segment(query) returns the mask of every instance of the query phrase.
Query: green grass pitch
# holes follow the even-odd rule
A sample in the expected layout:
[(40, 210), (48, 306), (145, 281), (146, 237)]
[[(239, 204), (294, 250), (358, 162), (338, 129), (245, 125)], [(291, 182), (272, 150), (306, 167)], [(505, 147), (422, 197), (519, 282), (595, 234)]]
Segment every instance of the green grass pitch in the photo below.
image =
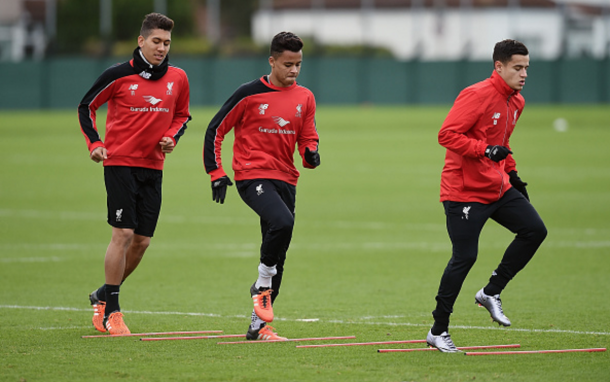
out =
[[(297, 343), (217, 345), (215, 340), (142, 342), (137, 338), (81, 339), (94, 334), (87, 294), (103, 282), (103, 256), (111, 234), (105, 219), (105, 194), (101, 164), (90, 162), (75, 110), (63, 111), (0, 111), (1, 159), (0, 216), (0, 381), (99, 381), (120, 380), (169, 381), (609, 381), (610, 352), (471, 357), (435, 352), (377, 354), (382, 347), (405, 348), (423, 345), (408, 345), (297, 349)], [(449, 107), (320, 107), (317, 116), (322, 164), (317, 170), (302, 170), (297, 197), (297, 219), (281, 294), (275, 305), (277, 331), (290, 338), (356, 335), (354, 342), (424, 339), (432, 323), (431, 314), (440, 277), (451, 253), (438, 194), (444, 151), (435, 138)], [(515, 278), (502, 295), (505, 311), (514, 325), (505, 329), (492, 324), (485, 310), (474, 305), (474, 293), (485, 284), (513, 235), (490, 220), (481, 236), (479, 258), (466, 281), (452, 317), (451, 335), (458, 346), (521, 343), (521, 350), (596, 348), (610, 346), (610, 307), (608, 295), (610, 267), (610, 106), (533, 105), (527, 106), (511, 142), (521, 178), (528, 183), (531, 199), (550, 230), (548, 237), (529, 265)], [(121, 304), (132, 332), (218, 329), (227, 334), (245, 334), (251, 310), (249, 287), (256, 277), (260, 235), (257, 216), (242, 202), (233, 186), (223, 206), (212, 202), (209, 180), (202, 167), (201, 152), (204, 132), (216, 108), (198, 108), (176, 151), (168, 156), (164, 176), (164, 201), (157, 232), (140, 267), (122, 287)], [(553, 128), (558, 117), (569, 123), (566, 132)], [(225, 165), (230, 170), (230, 142), (226, 142)]]

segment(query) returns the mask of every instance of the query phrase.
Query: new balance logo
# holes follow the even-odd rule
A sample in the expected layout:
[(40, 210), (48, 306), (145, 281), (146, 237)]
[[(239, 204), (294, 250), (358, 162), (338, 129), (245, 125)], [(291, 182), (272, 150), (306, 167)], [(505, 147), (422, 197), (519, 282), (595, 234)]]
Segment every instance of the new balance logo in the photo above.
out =
[(116, 210), (116, 220), (117, 222), (121, 222), (122, 220), (122, 215), (123, 209), (118, 209), (120, 210)]
[(139, 75), (144, 78), (146, 79), (150, 79), (152, 75), (152, 74), (145, 71), (142, 71)]
[(261, 115), (265, 115), (265, 111), (268, 109), (269, 105), (267, 104), (260, 104), (259, 109), (258, 107), (259, 111), (260, 116)]
[(143, 96), (143, 97), (145, 100), (153, 105), (155, 105), (162, 101), (161, 99), (156, 98), (153, 96)]
[(280, 127), (283, 127), (290, 123), (291, 122), (287, 121), (281, 117), (274, 116), (273, 119)]
[(501, 113), (497, 112), (492, 116), (493, 122), (494, 123), (492, 124), (497, 125), (498, 121), (499, 117), (500, 119)]
[(138, 88), (138, 84), (133, 84), (129, 86), (128, 90), (132, 91), (131, 92), (131, 95), (135, 95), (135, 90), (139, 89)]

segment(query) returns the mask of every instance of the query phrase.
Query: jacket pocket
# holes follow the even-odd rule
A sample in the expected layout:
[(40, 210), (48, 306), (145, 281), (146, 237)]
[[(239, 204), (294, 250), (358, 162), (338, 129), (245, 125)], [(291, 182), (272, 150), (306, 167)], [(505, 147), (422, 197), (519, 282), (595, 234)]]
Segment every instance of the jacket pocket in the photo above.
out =
[(494, 168), (490, 160), (464, 157), (462, 165), (463, 177), (463, 187), (464, 191), (473, 191), (486, 192), (493, 191), (501, 186), (502, 177), (498, 169)]

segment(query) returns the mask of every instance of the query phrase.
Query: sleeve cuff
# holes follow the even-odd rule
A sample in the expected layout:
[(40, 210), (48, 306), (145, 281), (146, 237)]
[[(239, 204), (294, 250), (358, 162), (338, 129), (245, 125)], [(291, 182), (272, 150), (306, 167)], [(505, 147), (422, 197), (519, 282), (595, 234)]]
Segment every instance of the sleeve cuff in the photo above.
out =
[(210, 172), (209, 174), (211, 177), (211, 181), (214, 181), (227, 175), (221, 167)]

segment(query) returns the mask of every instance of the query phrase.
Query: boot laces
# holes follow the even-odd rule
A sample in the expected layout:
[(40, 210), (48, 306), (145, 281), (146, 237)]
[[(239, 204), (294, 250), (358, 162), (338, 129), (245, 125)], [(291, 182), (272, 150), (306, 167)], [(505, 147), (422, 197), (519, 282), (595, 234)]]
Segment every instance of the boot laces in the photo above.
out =
[(445, 335), (447, 336), (443, 336), (442, 338), (446, 346), (451, 349), (456, 349), (456, 347), (451, 338), (449, 335)]
[(268, 307), (271, 303), (271, 295), (272, 291), (271, 288), (260, 293), (259, 298), (259, 300), (261, 304), (264, 309), (268, 308)]
[(501, 314), (505, 314), (503, 313), (502, 304), (502, 303), (499, 295), (495, 295), (497, 296), (493, 296), (494, 300), (494, 304)]

